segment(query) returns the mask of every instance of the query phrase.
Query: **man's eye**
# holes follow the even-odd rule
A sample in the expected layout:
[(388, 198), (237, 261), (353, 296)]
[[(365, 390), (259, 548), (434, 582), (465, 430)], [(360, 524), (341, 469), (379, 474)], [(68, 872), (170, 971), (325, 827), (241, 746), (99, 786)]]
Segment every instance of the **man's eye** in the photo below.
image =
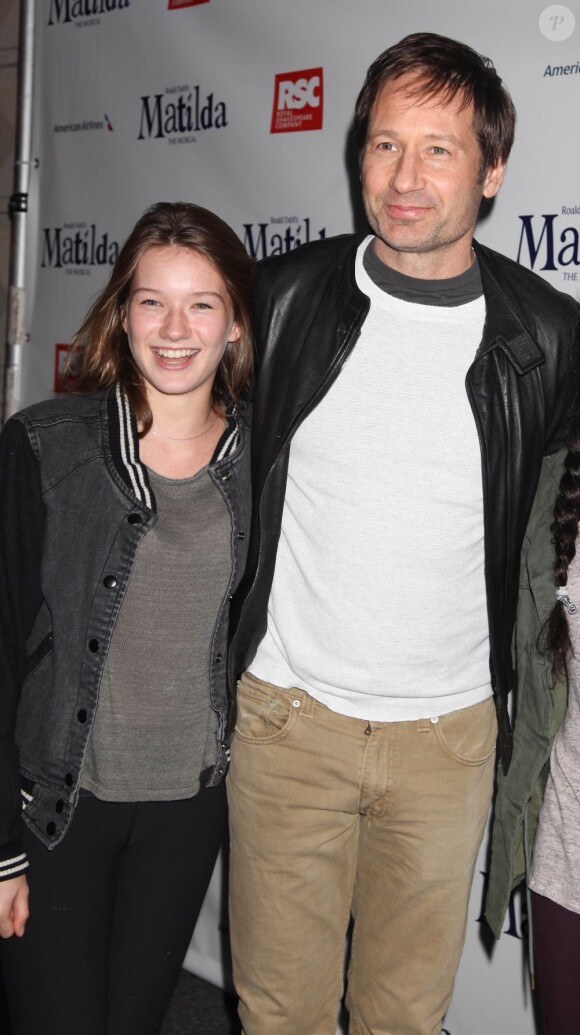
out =
[(433, 146), (431, 150), (433, 154), (438, 155), (445, 155), (449, 153), (446, 148), (445, 148), (441, 146)]
[(383, 141), (385, 142), (381, 142), (377, 145), (379, 150), (390, 152), (394, 151), (396, 148), (393, 143), (388, 141)]

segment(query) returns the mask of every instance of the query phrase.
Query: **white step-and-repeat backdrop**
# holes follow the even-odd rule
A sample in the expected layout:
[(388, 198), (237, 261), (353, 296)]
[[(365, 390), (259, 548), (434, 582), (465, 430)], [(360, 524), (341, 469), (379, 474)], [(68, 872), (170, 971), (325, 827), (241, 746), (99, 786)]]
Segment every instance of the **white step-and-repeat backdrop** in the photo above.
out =
[[(502, 191), (477, 232), (480, 239), (532, 268), (562, 290), (579, 295), (580, 241), (580, 0), (554, 5), (524, 0), (324, 0), (58, 0), (39, 0), (34, 121), (34, 167), (31, 186), (26, 319), (31, 341), (23, 350), (21, 406), (47, 396), (54, 389), (66, 347), (93, 297), (103, 286), (120, 244), (146, 205), (159, 200), (190, 200), (215, 210), (234, 227), (251, 252), (260, 258), (362, 225), (356, 170), (348, 136), (354, 101), (368, 65), (382, 50), (410, 31), (429, 30), (458, 38), (491, 57), (512, 93), (519, 115), (516, 143)], [(446, 1023), (447, 1035), (533, 1034), (535, 1030), (523, 952), (524, 932), (519, 898), (506, 922), (506, 933), (490, 957), (479, 922), (486, 866), (482, 849), (472, 896), (468, 937), (454, 998)], [(220, 876), (218, 872), (186, 963), (213, 980), (221, 980), (225, 938), (220, 910)]]

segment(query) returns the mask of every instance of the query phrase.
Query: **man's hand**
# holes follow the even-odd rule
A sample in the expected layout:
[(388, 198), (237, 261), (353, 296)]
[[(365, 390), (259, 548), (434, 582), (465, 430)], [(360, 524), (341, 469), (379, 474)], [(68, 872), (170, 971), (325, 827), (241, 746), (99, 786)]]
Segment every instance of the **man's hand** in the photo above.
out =
[(0, 937), (9, 938), (14, 934), (20, 938), (24, 933), (25, 925), (29, 915), (28, 900), (29, 891), (26, 877), (22, 875), (15, 878), (0, 882)]

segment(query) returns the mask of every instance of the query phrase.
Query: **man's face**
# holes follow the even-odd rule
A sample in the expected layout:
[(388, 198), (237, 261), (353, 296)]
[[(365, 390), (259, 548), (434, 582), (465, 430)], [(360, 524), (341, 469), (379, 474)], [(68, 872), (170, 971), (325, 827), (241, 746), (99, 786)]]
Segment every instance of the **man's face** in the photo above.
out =
[(371, 113), (361, 173), (364, 204), (368, 220), (377, 237), (375, 244), (378, 256), (390, 266), (412, 276), (437, 279), (458, 275), (471, 265), (471, 243), (482, 197), (493, 197), (500, 188), (504, 171), (503, 163), (481, 175), (481, 151), (473, 126), (472, 105), (461, 109), (462, 96), (446, 101), (439, 96), (427, 98), (410, 94), (420, 81), (415, 75), (407, 75), (387, 83), (380, 92)]

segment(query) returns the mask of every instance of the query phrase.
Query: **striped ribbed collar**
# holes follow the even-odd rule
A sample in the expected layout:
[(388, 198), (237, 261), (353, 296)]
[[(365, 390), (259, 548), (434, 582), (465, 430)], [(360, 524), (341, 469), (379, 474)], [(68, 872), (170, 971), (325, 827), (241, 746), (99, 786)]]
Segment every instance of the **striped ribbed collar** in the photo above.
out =
[(218, 442), (211, 461), (211, 465), (217, 464), (221, 461), (228, 459), (234, 454), (238, 447), (240, 439), (240, 433), (237, 420), (233, 414), (228, 414), (225, 430)]
[[(109, 392), (107, 398), (109, 441), (113, 462), (118, 473), (140, 504), (150, 510), (154, 510), (154, 499), (146, 467), (141, 461), (139, 455), (139, 441), (137, 423), (126, 394), (120, 384), (115, 384)], [(240, 439), (240, 432), (237, 419), (234, 415), (228, 413), (226, 427), (216, 447), (211, 463), (213, 465), (228, 459), (236, 452)]]
[(154, 509), (153, 499), (146, 468), (139, 459), (139, 442), (136, 418), (131, 408), (126, 394), (120, 384), (116, 384), (110, 390), (107, 399), (109, 434), (109, 441), (113, 462), (121, 477), (141, 505), (150, 510)]

